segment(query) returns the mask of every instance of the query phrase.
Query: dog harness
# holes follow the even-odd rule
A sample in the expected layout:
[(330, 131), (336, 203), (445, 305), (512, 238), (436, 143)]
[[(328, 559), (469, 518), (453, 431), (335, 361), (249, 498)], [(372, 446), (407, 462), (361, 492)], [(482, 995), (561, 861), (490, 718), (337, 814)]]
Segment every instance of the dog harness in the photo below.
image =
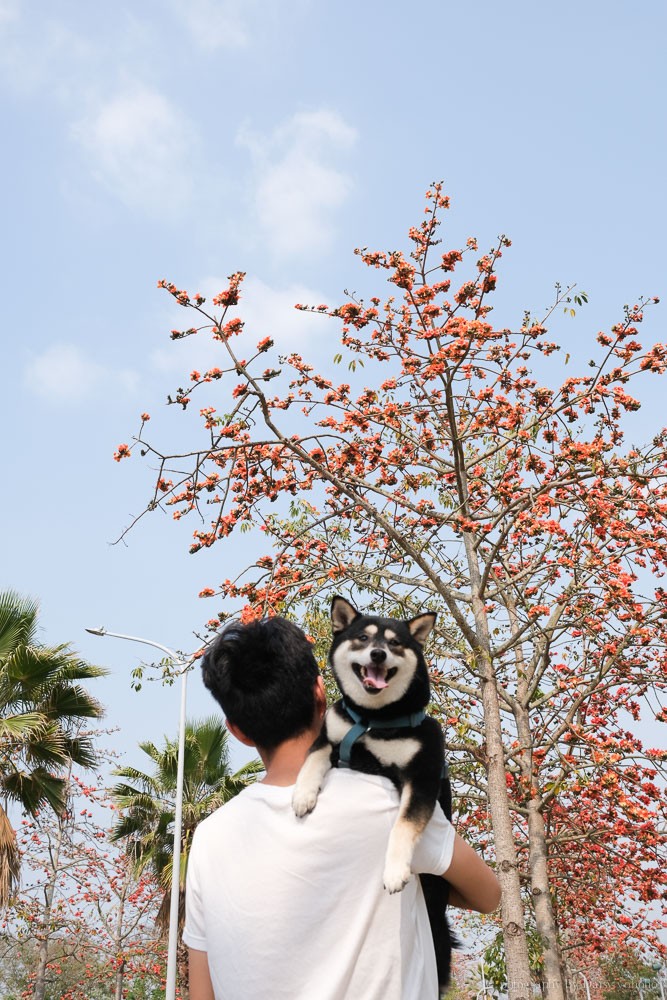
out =
[[(351, 749), (359, 738), (366, 733), (375, 730), (382, 730), (398, 728), (416, 728), (426, 719), (426, 712), (422, 710), (411, 714), (391, 719), (364, 719), (362, 715), (351, 708), (343, 697), (342, 704), (345, 711), (354, 723), (339, 745), (339, 755), (338, 766), (350, 767)], [(447, 778), (449, 773), (447, 761), (443, 760), (441, 779)]]

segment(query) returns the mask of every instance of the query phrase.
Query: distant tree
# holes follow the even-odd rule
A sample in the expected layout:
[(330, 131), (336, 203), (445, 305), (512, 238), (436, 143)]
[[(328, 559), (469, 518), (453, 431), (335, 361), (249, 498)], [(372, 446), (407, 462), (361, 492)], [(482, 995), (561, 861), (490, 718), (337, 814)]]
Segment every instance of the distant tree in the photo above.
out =
[(665, 955), (663, 918), (667, 896), (664, 849), (667, 824), (667, 802), (657, 768), (648, 761), (640, 740), (628, 732), (617, 742), (610, 740), (610, 726), (606, 725), (600, 738), (580, 746), (579, 768), (571, 773), (544, 810), (550, 863), (550, 880), (565, 960), (582, 963), (586, 956), (608, 955), (612, 949), (620, 954), (646, 949)]
[(58, 815), (47, 809), (21, 823), (19, 842), (25, 873), (24, 884), (6, 913), (0, 940), (0, 956), (4, 945), (5, 958), (0, 975), (0, 996), (16, 988), (23, 1000), (92, 1000), (98, 998), (121, 1000), (139, 981), (158, 988), (164, 983), (165, 949), (153, 929), (162, 894), (159, 886), (147, 876), (135, 877), (125, 852), (109, 845), (110, 830), (103, 823), (113, 808), (107, 793), (74, 774), (70, 777), (66, 809)]
[[(81, 733), (82, 720), (100, 718), (104, 711), (99, 703), (79, 682), (101, 677), (106, 671), (79, 658), (67, 645), (45, 646), (37, 641), (37, 604), (10, 591), (0, 593), (0, 794), (6, 800), (13, 801), (28, 814), (34, 815), (45, 803), (59, 814), (65, 806), (68, 780), (62, 775), (72, 763), (88, 768), (95, 764), (96, 755), (92, 737)], [(0, 804), (0, 909), (6, 906), (17, 883), (19, 872), (19, 862), (15, 834), (4, 808)]]
[[(177, 456), (147, 440), (145, 418), (134, 444), (118, 446), (117, 461), (137, 447), (159, 465), (149, 509), (171, 505), (175, 518), (198, 516), (191, 552), (210, 547), (238, 531), (256, 530), (272, 549), (201, 594), (225, 599), (225, 616), (237, 601), (243, 616), (303, 611), (340, 588), (355, 588), (378, 611), (407, 615), (426, 609), (439, 611), (433, 684), (461, 794), (459, 808), (470, 827), (490, 819), (502, 897), (502, 921), (509, 993), (512, 1000), (529, 996), (532, 987), (526, 909), (533, 913), (547, 1000), (563, 1000), (562, 937), (554, 908), (557, 853), (565, 842), (564, 822), (555, 818), (559, 797), (596, 783), (608, 800), (616, 794), (612, 776), (624, 771), (626, 793), (642, 807), (642, 781), (631, 779), (638, 752), (644, 767), (663, 769), (665, 756), (626, 741), (619, 709), (636, 715), (652, 696), (664, 704), (667, 627), (667, 593), (658, 583), (667, 568), (667, 434), (660, 429), (646, 447), (624, 445), (624, 427), (640, 403), (628, 390), (646, 374), (663, 375), (667, 367), (665, 346), (643, 347), (637, 336), (646, 302), (629, 307), (608, 333), (602, 331), (573, 371), (557, 362), (558, 345), (547, 337), (546, 323), (556, 310), (582, 306), (587, 296), (558, 288), (554, 305), (542, 319), (525, 314), (517, 329), (494, 329), (489, 320), (498, 262), (510, 241), (503, 237), (487, 254), (477, 255), (477, 241), (443, 252), (436, 234), (440, 215), (449, 205), (439, 184), (429, 190), (424, 222), (410, 230), (411, 252), (358, 250), (362, 262), (383, 274), (393, 291), (383, 304), (379, 294), (311, 308), (342, 323), (341, 346), (334, 363), (348, 366), (342, 382), (291, 352), (262, 369), (272, 339), (249, 342), (236, 308), (244, 275), (236, 272), (208, 310), (204, 299), (161, 281), (176, 302), (196, 315), (193, 325), (171, 332), (174, 340), (210, 331), (220, 350), (220, 364), (193, 373), (168, 400), (185, 409), (197, 395), (205, 433)], [(654, 808), (634, 834), (649, 846), (660, 818)], [(471, 253), (477, 261), (455, 286), (452, 277)], [(604, 846), (590, 822), (584, 834)], [(652, 868), (663, 881), (666, 864)]]
[(626, 947), (618, 947), (607, 951), (600, 959), (598, 964), (602, 997), (606, 1000), (635, 1000), (639, 997), (650, 997), (655, 1000), (661, 996), (659, 977), (661, 963), (648, 961), (636, 948)]

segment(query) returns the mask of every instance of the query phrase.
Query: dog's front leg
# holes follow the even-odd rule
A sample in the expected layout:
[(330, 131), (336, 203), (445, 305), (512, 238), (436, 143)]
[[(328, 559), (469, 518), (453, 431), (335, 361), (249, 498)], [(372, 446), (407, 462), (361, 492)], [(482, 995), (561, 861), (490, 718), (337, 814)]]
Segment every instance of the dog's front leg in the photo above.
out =
[(386, 855), (383, 879), (385, 889), (391, 893), (400, 892), (411, 877), (411, 864), (415, 846), (433, 813), (433, 805), (415, 795), (415, 791), (411, 783), (406, 782), (401, 791), (398, 816), (390, 833)]
[(307, 757), (298, 774), (292, 798), (292, 806), (296, 816), (301, 817), (312, 811), (316, 805), (318, 794), (325, 776), (331, 767), (332, 746), (323, 727), (323, 730), (311, 747)]

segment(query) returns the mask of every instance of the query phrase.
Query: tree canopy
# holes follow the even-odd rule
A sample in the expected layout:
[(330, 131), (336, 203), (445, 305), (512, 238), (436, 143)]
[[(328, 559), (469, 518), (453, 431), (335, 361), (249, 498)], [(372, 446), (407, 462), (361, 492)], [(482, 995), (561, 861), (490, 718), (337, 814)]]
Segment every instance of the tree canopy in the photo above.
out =
[[(491, 299), (507, 237), (480, 255), (476, 240), (444, 252), (436, 233), (449, 201), (437, 183), (428, 190), (424, 220), (410, 230), (411, 252), (357, 250), (362, 261), (390, 285), (390, 296), (351, 297), (339, 307), (296, 305), (341, 324), (340, 350), (324, 373), (295, 352), (263, 362), (274, 346), (270, 335), (253, 344), (237, 311), (244, 275), (237, 271), (209, 309), (203, 297), (161, 282), (179, 305), (197, 315), (196, 324), (171, 333), (173, 339), (209, 334), (219, 347), (220, 364), (193, 372), (168, 400), (186, 409), (197, 396), (203, 436), (177, 455), (149, 440), (145, 413), (138, 436), (115, 452), (119, 461), (137, 449), (159, 463), (154, 492), (146, 508), (172, 507), (175, 519), (195, 515), (192, 553), (253, 529), (267, 540), (265, 553), (201, 593), (223, 603), (211, 627), (237, 609), (243, 617), (288, 612), (302, 615), (328, 593), (349, 587), (385, 613), (410, 615), (426, 609), (439, 611), (433, 678), (449, 751), (455, 759), (463, 823), (482, 832), (490, 818), (499, 877), (503, 887), (502, 924), (512, 1000), (530, 995), (525, 909), (529, 907), (541, 942), (545, 989), (550, 1000), (563, 998), (562, 952), (574, 939), (578, 948), (596, 948), (609, 929), (603, 918), (605, 885), (620, 886), (620, 859), (632, 853), (639, 904), (648, 904), (666, 891), (659, 833), (666, 812), (656, 782), (666, 754), (643, 746), (629, 728), (642, 710), (665, 722), (667, 592), (660, 583), (667, 565), (667, 434), (658, 426), (646, 446), (626, 444), (626, 423), (641, 404), (637, 395), (642, 378), (665, 375), (667, 350), (660, 344), (643, 347), (638, 334), (649, 300), (627, 306), (609, 331), (596, 333), (571, 371), (546, 327), (559, 309), (570, 310), (575, 292), (558, 288), (555, 303), (542, 318), (525, 314), (515, 329), (493, 327)], [(660, 948), (642, 905), (613, 924), (618, 941), (648, 933), (652, 947)], [(576, 852), (578, 894), (566, 880)], [(346, 382), (334, 378), (335, 367), (346, 366)]]

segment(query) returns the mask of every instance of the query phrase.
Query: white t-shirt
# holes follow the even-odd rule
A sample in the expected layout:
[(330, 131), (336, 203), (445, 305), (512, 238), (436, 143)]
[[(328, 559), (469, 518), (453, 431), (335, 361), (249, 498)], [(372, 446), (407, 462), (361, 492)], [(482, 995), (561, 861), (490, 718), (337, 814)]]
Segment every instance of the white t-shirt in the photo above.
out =
[[(329, 771), (313, 813), (297, 820), (291, 806), (293, 788), (254, 783), (201, 823), (194, 834), (187, 874), (185, 944), (206, 953), (216, 1000), (436, 1000), (439, 995), (431, 934), (419, 879), (412, 877), (401, 893), (391, 895), (383, 888), (382, 875), (389, 833), (397, 814), (398, 794), (389, 780), (345, 769)], [(454, 840), (453, 829), (438, 806), (416, 849), (412, 870), (440, 875), (450, 866)]]

